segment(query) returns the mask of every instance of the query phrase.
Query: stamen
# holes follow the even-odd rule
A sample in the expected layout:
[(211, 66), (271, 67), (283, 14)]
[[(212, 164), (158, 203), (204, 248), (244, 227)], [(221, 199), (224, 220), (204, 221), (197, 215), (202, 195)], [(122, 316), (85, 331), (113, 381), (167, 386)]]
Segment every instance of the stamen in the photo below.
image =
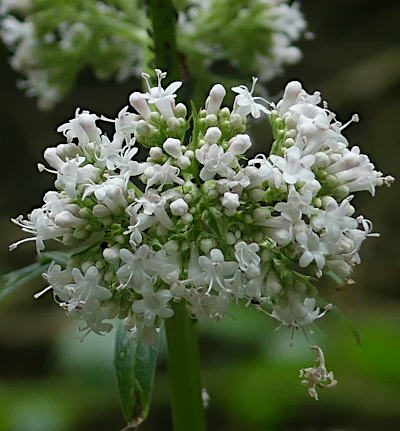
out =
[(38, 162), (37, 167), (39, 172), (43, 172), (44, 171), (54, 174), (58, 174), (58, 171), (49, 169), (44, 166), (43, 164), (39, 163)]
[(48, 292), (48, 291), (52, 289), (52, 286), (48, 286), (39, 292), (33, 295), (35, 299), (37, 299), (41, 296)]
[(142, 75), (142, 77), (145, 81), (149, 91), (150, 93), (151, 88), (150, 79), (150, 75), (146, 73), (143, 72)]
[(349, 121), (340, 127), (340, 130), (342, 130), (349, 126), (351, 123), (356, 122), (354, 123), (359, 122), (359, 115), (357, 114), (353, 114), (353, 115)]
[(9, 246), (9, 251), (12, 251), (16, 249), (20, 244), (30, 241), (35, 241), (36, 239), (36, 237), (29, 237), (31, 238), (26, 238), (14, 243), (10, 245)]
[(258, 78), (256, 77), (252, 77), (252, 85), (251, 89), (250, 94), (254, 94), (253, 93), (255, 89), (255, 86), (258, 80)]

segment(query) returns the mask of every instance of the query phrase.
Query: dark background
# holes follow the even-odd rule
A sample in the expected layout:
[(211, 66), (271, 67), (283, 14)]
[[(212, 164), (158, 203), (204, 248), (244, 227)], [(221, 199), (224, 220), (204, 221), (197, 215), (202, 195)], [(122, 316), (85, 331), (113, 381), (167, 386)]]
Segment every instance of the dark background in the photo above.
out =
[[(400, 428), (399, 245), (399, 186), (395, 183), (391, 189), (378, 189), (375, 199), (363, 191), (355, 200), (358, 211), (374, 221), (374, 230), (381, 233), (381, 237), (368, 239), (361, 250), (362, 264), (354, 273), (356, 284), (342, 291), (336, 291), (330, 284), (322, 287), (323, 295), (341, 307), (343, 314), (359, 329), (363, 344), (358, 346), (347, 322), (331, 314), (319, 325), (313, 340), (326, 348), (328, 370), (333, 369), (340, 384), (333, 391), (320, 393), (319, 403), (308, 397), (298, 378), (298, 368), (312, 365), (313, 357), (302, 334), (296, 334), (294, 348), (289, 348), (290, 332), (284, 329), (274, 333), (275, 323), (247, 309), (232, 310), (235, 319), (227, 317), (222, 324), (210, 323), (200, 325), (204, 383), (210, 394), (209, 431), (332, 430), (395, 430)], [(39, 279), (6, 298), (0, 305), (0, 431), (57, 431), (118, 430), (125, 425), (119, 410), (112, 367), (113, 335), (102, 337), (91, 335), (82, 343), (78, 341), (74, 326), (57, 307), (49, 294), (35, 302), (32, 296), (43, 284)], [(345, 131), (353, 145), (359, 145), (383, 172), (399, 177), (400, 137), (400, 3), (396, 1), (367, 2), (360, 0), (310, 1), (300, 3), (316, 39), (302, 43), (304, 60), (269, 85), (270, 94), (278, 94), (289, 79), (300, 79), (308, 91), (320, 90), (332, 109), (345, 121), (357, 111), (362, 121)], [(36, 163), (42, 160), (43, 150), (62, 141), (55, 128), (72, 117), (77, 106), (112, 117), (124, 106), (131, 91), (139, 85), (136, 81), (116, 85), (113, 81), (98, 83), (88, 70), (83, 73), (75, 90), (53, 110), (44, 113), (15, 86), (16, 74), (9, 68), (5, 47), (0, 47), (0, 197), (0, 267), (2, 271), (15, 269), (34, 261), (34, 250), (28, 244), (9, 254), (7, 245), (20, 237), (20, 231), (10, 223), (9, 218), (41, 205), (42, 194), (52, 187), (52, 176), (36, 172)], [(168, 402), (168, 383), (164, 356), (162, 354), (155, 386), (154, 401), (148, 422), (141, 427), (142, 431), (171, 430)], [(265, 139), (263, 125), (255, 128), (261, 151), (270, 145), (270, 137)]]

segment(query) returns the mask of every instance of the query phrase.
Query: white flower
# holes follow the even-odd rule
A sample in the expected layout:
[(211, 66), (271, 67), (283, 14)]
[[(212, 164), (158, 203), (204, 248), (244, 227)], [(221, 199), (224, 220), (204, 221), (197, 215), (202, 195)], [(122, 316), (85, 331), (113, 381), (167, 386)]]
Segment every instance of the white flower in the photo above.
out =
[(24, 220), (22, 216), (17, 217), (16, 219), (12, 219), (13, 223), (14, 223), (21, 227), (23, 231), (35, 236), (26, 238), (10, 245), (8, 249), (13, 250), (21, 244), (30, 241), (36, 241), (36, 247), (38, 254), (45, 249), (44, 240), (57, 239), (71, 232), (70, 228), (61, 227), (55, 224), (55, 222), (50, 219), (43, 208), (33, 209), (32, 213), (28, 215), (28, 219)]
[(149, 274), (151, 267), (149, 264), (150, 260), (149, 258), (154, 254), (148, 245), (142, 245), (133, 253), (127, 249), (120, 249), (120, 258), (124, 264), (119, 268), (116, 274), (119, 281), (123, 287), (128, 287), (132, 288), (139, 293), (143, 291), (151, 280), (151, 275)]
[(239, 264), (239, 268), (243, 271), (247, 271), (251, 266), (259, 267), (258, 266), (261, 260), (258, 254), (259, 248), (258, 244), (254, 243), (248, 244), (243, 241), (239, 241), (235, 246), (235, 256)]
[[(260, 185), (267, 180), (272, 187), (279, 188), (282, 182), (282, 175), (278, 168), (272, 165), (263, 154), (258, 154), (255, 159), (249, 160), (248, 165), (244, 170), (246, 174), (250, 177), (252, 186), (256, 186)], [(258, 168), (254, 167), (259, 164)]]
[(73, 268), (71, 273), (74, 281), (72, 285), (73, 295), (73, 302), (76, 302), (84, 308), (88, 308), (98, 304), (99, 301), (103, 301), (111, 298), (112, 294), (109, 290), (99, 284), (101, 278), (101, 274), (95, 266), (88, 268), (84, 276), (78, 268)]
[(181, 271), (179, 255), (177, 251), (172, 252), (168, 250), (167, 243), (162, 250), (159, 250), (155, 255), (151, 262), (152, 265), (154, 265), (154, 270), (159, 277), (165, 282), (170, 285), (174, 283), (180, 283), (179, 277)]
[(150, 189), (153, 185), (160, 184), (159, 190), (165, 185), (171, 184), (175, 183), (182, 186), (185, 182), (182, 178), (179, 177), (180, 169), (172, 165), (169, 159), (163, 165), (153, 164), (147, 167), (144, 173), (148, 179), (146, 185), (146, 189)]
[[(167, 198), (172, 200), (174, 196), (165, 194), (162, 197), (153, 191), (148, 190), (148, 191), (135, 201), (136, 202), (133, 206), (132, 210), (136, 215), (140, 208), (143, 206), (144, 215), (150, 216), (154, 215), (155, 219), (161, 223), (161, 225), (168, 229), (172, 229), (174, 225), (172, 221), (168, 215), (165, 208), (167, 204)], [(147, 223), (146, 217), (141, 220), (146, 223)], [(141, 228), (142, 230), (146, 227), (142, 226)], [(150, 223), (149, 226), (150, 226), (155, 223)]]
[(66, 192), (71, 199), (77, 199), (77, 186), (90, 183), (96, 180), (99, 174), (100, 170), (91, 164), (82, 165), (85, 161), (85, 157), (78, 157), (66, 161), (59, 170), (56, 183), (62, 188), (64, 188)]
[(235, 98), (234, 104), (233, 113), (238, 114), (243, 118), (250, 114), (255, 118), (260, 118), (260, 111), (266, 114), (270, 114), (270, 110), (263, 105), (257, 102), (259, 101), (266, 102), (263, 98), (259, 97), (253, 97), (253, 94), (257, 80), (254, 76), (251, 90), (249, 91), (247, 87), (243, 85), (237, 87), (233, 87), (232, 91), (239, 94)]
[(268, 236), (279, 244), (279, 245), (284, 246), (290, 243), (293, 237), (293, 232), (292, 221), (286, 217), (281, 215), (273, 217), (263, 219), (259, 218), (255, 221), (255, 225), (267, 227), (267, 232)]
[(58, 127), (57, 131), (62, 133), (67, 138), (67, 142), (71, 142), (76, 138), (80, 146), (85, 147), (87, 146), (89, 142), (101, 143), (100, 132), (96, 125), (96, 120), (98, 120), (98, 116), (96, 114), (92, 114), (88, 111), (83, 111), (80, 114), (80, 109), (78, 108), (75, 113), (75, 118), (69, 121), (69, 122)]
[(192, 251), (191, 257), (192, 263), (189, 278), (192, 279), (193, 284), (198, 287), (202, 287), (207, 286), (208, 288), (207, 293), (209, 293), (214, 289), (219, 289), (226, 290), (225, 282), (225, 278), (228, 278), (233, 275), (238, 268), (237, 262), (226, 262), (223, 255), (222, 251), (216, 248), (215, 248), (210, 251), (210, 257), (205, 256), (201, 256), (196, 259), (197, 251)]
[(133, 159), (139, 149), (130, 145), (121, 150), (112, 160), (115, 165), (115, 169), (119, 169), (120, 176), (124, 178), (125, 185), (129, 182), (130, 178), (134, 176), (137, 176), (143, 173), (148, 165), (147, 163), (140, 163)]
[(281, 212), (281, 215), (289, 220), (294, 224), (300, 220), (302, 214), (309, 216), (317, 210), (311, 205), (312, 199), (312, 195), (310, 191), (306, 190), (303, 195), (297, 192), (294, 186), (290, 184), (287, 202), (280, 202), (275, 205), (275, 210)]
[(295, 105), (302, 90), (302, 86), (300, 82), (296, 81), (291, 81), (286, 85), (283, 97), (277, 106), (280, 116), (283, 116), (288, 111), (291, 106)]
[(306, 326), (312, 323), (317, 319), (323, 316), (327, 311), (331, 309), (331, 305), (326, 306), (323, 312), (320, 313), (320, 309), (315, 307), (315, 298), (305, 298), (303, 302), (298, 294), (291, 289), (288, 290), (286, 295), (287, 299), (287, 304), (285, 307), (275, 306), (271, 316), (278, 320), (282, 325), (290, 327)]
[(149, 80), (149, 75), (143, 73), (142, 75), (145, 80), (148, 87), (148, 92), (144, 95), (146, 99), (148, 99), (149, 103), (155, 104), (158, 109), (162, 115), (166, 118), (175, 117), (173, 110), (174, 100), (176, 96), (175, 92), (182, 86), (182, 82), (178, 81), (171, 83), (166, 89), (162, 89), (161, 82), (167, 75), (167, 73), (157, 69), (155, 71), (157, 75), (158, 83), (157, 87), (151, 87)]
[(306, 231), (303, 230), (296, 232), (295, 236), (298, 243), (303, 252), (299, 260), (299, 265), (302, 267), (306, 267), (313, 261), (315, 261), (319, 269), (323, 268), (325, 264), (325, 256), (329, 253), (329, 249), (326, 243), (315, 233), (310, 229)]
[(128, 205), (128, 203), (125, 195), (126, 191), (124, 184), (124, 180), (120, 177), (111, 178), (100, 184), (88, 185), (85, 190), (82, 199), (84, 199), (94, 193), (95, 196), (99, 202), (107, 207), (112, 213), (117, 214), (124, 210)]
[(114, 170), (117, 169), (119, 157), (121, 152), (124, 139), (120, 134), (115, 134), (113, 139), (111, 142), (106, 135), (102, 135), (101, 139), (100, 154), (97, 158), (99, 162), (105, 164), (106, 168), (110, 170)]
[(320, 230), (325, 229), (329, 239), (333, 241), (337, 240), (340, 235), (341, 231), (349, 229), (355, 229), (358, 223), (355, 219), (349, 216), (353, 212), (350, 203), (352, 196), (345, 199), (339, 205), (332, 197), (327, 204), (325, 210), (318, 210), (317, 215), (311, 219), (311, 226), (316, 230)]
[(153, 327), (155, 323), (155, 319), (158, 317), (164, 319), (172, 317), (174, 313), (172, 309), (168, 307), (168, 303), (172, 297), (172, 295), (170, 291), (166, 289), (155, 291), (152, 289), (145, 289), (142, 294), (144, 298), (134, 301), (132, 306), (132, 310), (136, 313), (143, 316), (143, 321), (145, 326)]
[(304, 182), (309, 182), (313, 181), (315, 177), (313, 171), (312, 173), (311, 168), (316, 158), (312, 155), (303, 156), (302, 158), (300, 148), (293, 146), (288, 149), (283, 157), (275, 155), (271, 155), (270, 158), (274, 165), (278, 167), (281, 170), (284, 181), (289, 184), (295, 184), (299, 181)]
[(226, 176), (233, 170), (230, 167), (234, 160), (234, 155), (230, 152), (225, 153), (222, 147), (216, 144), (212, 144), (207, 150), (203, 148), (195, 150), (196, 159), (203, 165), (203, 167), (200, 172), (200, 178), (204, 181), (213, 179), (216, 174), (222, 176)]
[(167, 154), (177, 159), (183, 155), (182, 152), (182, 145), (180, 140), (175, 138), (167, 138), (165, 142), (163, 144), (163, 148)]
[(355, 146), (350, 151), (346, 149), (343, 152), (343, 156), (341, 157), (326, 169), (327, 173), (335, 176), (335, 177), (340, 184), (345, 185), (349, 192), (349, 193), (366, 190), (370, 192), (373, 197), (375, 193), (375, 187), (378, 182), (379, 175), (374, 166), (366, 155), (360, 154), (360, 148)]

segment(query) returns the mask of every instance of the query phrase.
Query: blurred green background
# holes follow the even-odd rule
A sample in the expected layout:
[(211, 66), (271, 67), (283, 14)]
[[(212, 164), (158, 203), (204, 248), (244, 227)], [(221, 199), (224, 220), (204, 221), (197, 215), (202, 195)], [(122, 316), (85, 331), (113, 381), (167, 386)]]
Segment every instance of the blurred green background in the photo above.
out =
[[(327, 368), (334, 371), (339, 384), (333, 391), (321, 392), (319, 403), (308, 397), (298, 378), (298, 368), (312, 365), (314, 357), (302, 333), (296, 334), (294, 348), (289, 348), (290, 330), (274, 331), (275, 323), (249, 309), (234, 309), (222, 324), (210, 323), (200, 325), (202, 358), (204, 383), (211, 397), (208, 413), (210, 431), (335, 430), (400, 430), (400, 296), (398, 284), (400, 277), (399, 228), (399, 186), (395, 183), (391, 189), (379, 189), (374, 200), (366, 193), (359, 194), (355, 201), (359, 211), (373, 220), (375, 229), (382, 237), (366, 240), (361, 254), (363, 262), (354, 275), (356, 284), (339, 292), (326, 282), (322, 287), (322, 294), (340, 307), (343, 313), (359, 330), (363, 342), (359, 346), (345, 321), (331, 314), (320, 323), (312, 340), (326, 348)], [(34, 302), (32, 295), (44, 284), (38, 279), (5, 299), (0, 305), (0, 431), (65, 431), (118, 430), (125, 425), (119, 410), (112, 365), (114, 334), (105, 337), (90, 335), (80, 344), (73, 325), (57, 307), (50, 294)], [(360, 0), (342, 0), (328, 1), (308, 0), (300, 3), (316, 39), (302, 43), (304, 60), (273, 81), (267, 90), (276, 96), (289, 79), (300, 79), (309, 92), (318, 89), (341, 120), (346, 120), (355, 112), (360, 113), (361, 123), (350, 126), (346, 133), (353, 145), (360, 145), (382, 171), (400, 178), (400, 3), (396, 1), (367, 2)], [(111, 81), (99, 84), (88, 71), (82, 74), (78, 88), (51, 112), (39, 112), (33, 99), (28, 99), (15, 86), (16, 77), (9, 67), (5, 47), (0, 47), (0, 81), (2, 100), (0, 107), (0, 197), (0, 267), (3, 272), (31, 263), (35, 257), (33, 248), (27, 245), (9, 254), (7, 245), (20, 237), (20, 231), (9, 222), (10, 217), (27, 212), (41, 204), (41, 195), (51, 187), (52, 176), (37, 173), (35, 165), (41, 159), (44, 148), (62, 142), (55, 127), (72, 117), (76, 106), (113, 117), (124, 104), (130, 92), (140, 84), (134, 81), (118, 85)], [(141, 427), (142, 431), (171, 431), (165, 358), (162, 354), (156, 379), (153, 405), (149, 420)], [(264, 139), (264, 125), (255, 126), (260, 151), (270, 146), (270, 138)]]

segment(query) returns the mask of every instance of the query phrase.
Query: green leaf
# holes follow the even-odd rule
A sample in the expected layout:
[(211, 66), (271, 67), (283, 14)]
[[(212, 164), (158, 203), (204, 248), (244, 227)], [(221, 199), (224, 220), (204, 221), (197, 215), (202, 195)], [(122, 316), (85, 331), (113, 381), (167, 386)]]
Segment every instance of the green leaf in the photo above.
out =
[(332, 311), (335, 315), (339, 317), (349, 329), (355, 338), (358, 345), (362, 345), (362, 340), (361, 335), (355, 324), (346, 317), (337, 306), (333, 306)]
[(145, 344), (138, 338), (134, 339), (126, 329), (122, 321), (118, 325), (116, 336), (114, 363), (116, 374), (121, 407), (124, 415), (130, 426), (135, 427), (141, 424), (147, 417), (149, 412), (159, 349), (159, 342), (150, 346)]
[[(336, 316), (347, 326), (354, 337), (358, 345), (362, 345), (362, 340), (361, 335), (359, 331), (353, 322), (348, 319), (337, 306), (333, 305), (331, 310), (330, 312), (332, 313)], [(329, 303), (325, 299), (318, 297), (318, 303), (323, 306), (325, 306)]]
[(39, 276), (46, 271), (50, 264), (51, 263), (47, 263), (37, 262), (33, 264), (15, 271), (9, 273), (0, 277), (0, 300), (1, 300), (8, 295), (13, 292), (20, 287), (24, 285), (28, 282)]
[(52, 261), (54, 261), (59, 264), (65, 265), (68, 261), (69, 257), (69, 253), (57, 252), (51, 252), (41, 253), (38, 258), (38, 262), (1, 276), (0, 279), (0, 300), (24, 285), (47, 271)]

